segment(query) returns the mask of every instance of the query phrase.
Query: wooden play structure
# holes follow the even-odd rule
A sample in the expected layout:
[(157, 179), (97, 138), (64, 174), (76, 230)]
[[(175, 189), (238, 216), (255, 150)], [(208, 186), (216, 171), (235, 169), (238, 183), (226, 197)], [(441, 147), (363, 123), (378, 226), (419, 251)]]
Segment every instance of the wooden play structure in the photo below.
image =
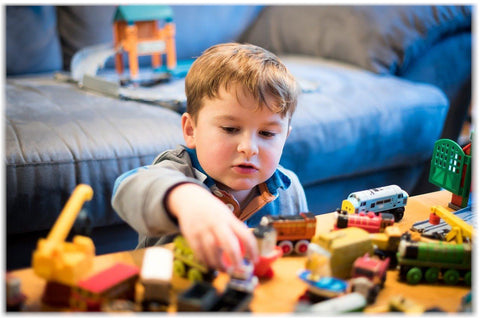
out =
[(126, 6), (118, 6), (114, 17), (113, 30), (114, 45), (116, 53), (115, 56), (115, 65), (117, 73), (121, 75), (124, 71), (123, 56), (124, 51), (128, 54), (128, 59), (131, 79), (135, 79), (138, 77), (139, 69), (138, 57), (142, 55), (151, 55), (152, 59), (152, 66), (154, 69), (159, 68), (162, 64), (162, 54), (166, 54), (166, 64), (167, 70), (172, 70), (176, 68), (175, 24), (173, 22), (173, 11), (169, 6), (163, 5), (128, 5)]

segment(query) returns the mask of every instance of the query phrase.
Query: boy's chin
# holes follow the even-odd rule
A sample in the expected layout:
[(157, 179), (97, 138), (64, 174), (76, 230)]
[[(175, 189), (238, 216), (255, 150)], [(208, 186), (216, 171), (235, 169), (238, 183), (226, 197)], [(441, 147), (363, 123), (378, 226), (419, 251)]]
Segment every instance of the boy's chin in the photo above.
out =
[(257, 186), (257, 183), (251, 182), (237, 182), (225, 184), (220, 182), (220, 183), (219, 187), (226, 191), (232, 191), (230, 192), (241, 191), (248, 191)]

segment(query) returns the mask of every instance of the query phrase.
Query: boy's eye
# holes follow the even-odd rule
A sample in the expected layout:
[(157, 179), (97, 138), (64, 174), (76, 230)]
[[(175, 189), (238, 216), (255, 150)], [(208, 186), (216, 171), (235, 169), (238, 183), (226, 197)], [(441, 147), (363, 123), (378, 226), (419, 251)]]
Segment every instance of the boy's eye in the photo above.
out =
[(260, 131), (260, 135), (264, 136), (265, 137), (273, 137), (277, 134), (276, 133), (268, 131)]
[(233, 127), (221, 127), (223, 131), (225, 131), (227, 133), (234, 133), (238, 132), (238, 129)]

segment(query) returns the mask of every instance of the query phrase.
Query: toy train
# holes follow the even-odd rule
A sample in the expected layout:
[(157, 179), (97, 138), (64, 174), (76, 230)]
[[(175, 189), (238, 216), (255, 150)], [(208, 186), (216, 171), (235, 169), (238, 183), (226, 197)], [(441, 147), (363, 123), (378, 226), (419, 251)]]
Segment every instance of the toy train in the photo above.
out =
[(441, 277), (444, 283), (451, 285), (457, 284), (462, 277), (466, 285), (471, 285), (471, 257), (472, 251), (470, 243), (457, 244), (453, 244), (445, 242), (417, 242), (406, 239), (402, 239), (400, 242), (397, 255), (398, 263), (400, 271), (399, 274), (401, 280), (405, 280), (410, 284), (416, 284), (424, 279), (429, 283), (434, 283)]
[(384, 232), (385, 228), (394, 224), (395, 220), (393, 214), (389, 213), (384, 213), (376, 212), (369, 211), (368, 213), (362, 212), (355, 214), (348, 214), (348, 212), (343, 210), (343, 211), (337, 209), (337, 219), (333, 229), (340, 229), (350, 227), (357, 227), (365, 230), (370, 233), (379, 233)]
[(309, 212), (305, 213), (303, 212), (296, 215), (283, 215), (277, 216), (267, 215), (263, 217), (260, 223), (262, 225), (271, 225), (277, 230), (277, 245), (283, 250), (283, 255), (288, 255), (294, 251), (299, 254), (306, 254), (310, 240), (315, 235), (316, 227), (316, 219), (314, 214)]
[(400, 221), (403, 217), (408, 198), (408, 194), (397, 185), (390, 185), (382, 187), (365, 190), (351, 193), (342, 203), (341, 209), (350, 213), (369, 212), (367, 211), (378, 212), (389, 212), (393, 214), (396, 222)]

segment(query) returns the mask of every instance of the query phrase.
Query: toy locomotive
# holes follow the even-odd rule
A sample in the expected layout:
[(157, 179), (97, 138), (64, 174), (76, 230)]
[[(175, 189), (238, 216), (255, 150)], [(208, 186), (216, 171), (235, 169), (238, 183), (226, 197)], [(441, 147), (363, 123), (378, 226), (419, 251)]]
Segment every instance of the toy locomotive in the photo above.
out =
[(393, 214), (396, 222), (400, 221), (403, 217), (408, 198), (408, 194), (397, 185), (390, 185), (382, 187), (365, 190), (351, 193), (342, 203), (341, 209), (350, 213), (369, 212), (367, 211), (378, 212), (389, 212)]

